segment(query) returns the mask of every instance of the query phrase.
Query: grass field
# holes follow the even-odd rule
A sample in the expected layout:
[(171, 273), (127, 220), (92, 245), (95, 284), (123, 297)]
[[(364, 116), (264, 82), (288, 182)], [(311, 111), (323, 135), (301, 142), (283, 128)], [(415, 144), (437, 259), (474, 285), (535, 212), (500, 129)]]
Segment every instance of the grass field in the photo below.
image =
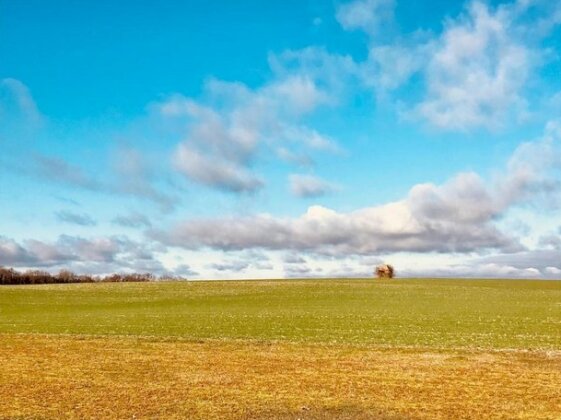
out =
[(25, 286), (0, 287), (0, 393), (0, 418), (363, 418), (561, 418), (561, 282), (544, 281), (434, 280), (298, 280), (290, 281), (183, 282)]

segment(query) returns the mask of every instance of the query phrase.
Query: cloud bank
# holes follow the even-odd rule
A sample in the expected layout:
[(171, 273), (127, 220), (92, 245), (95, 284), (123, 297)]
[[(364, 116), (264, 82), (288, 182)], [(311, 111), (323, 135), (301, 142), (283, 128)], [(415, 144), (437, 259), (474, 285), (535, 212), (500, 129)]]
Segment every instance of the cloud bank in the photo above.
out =
[(502, 174), (490, 182), (472, 172), (460, 173), (441, 186), (428, 183), (414, 185), (403, 200), (343, 213), (320, 206), (311, 206), (306, 213), (296, 218), (281, 218), (263, 214), (253, 216), (190, 220), (178, 224), (166, 231), (152, 231), (152, 237), (167, 245), (193, 249), (204, 247), (223, 250), (239, 250), (251, 248), (301, 251), (332, 255), (375, 254), (405, 251), (410, 252), (467, 253), (493, 249), (508, 253), (524, 250), (519, 239), (499, 229), (496, 224), (512, 207), (533, 201), (558, 196), (560, 184), (557, 180), (560, 167), (560, 151), (559, 124), (551, 122), (542, 139), (522, 144), (515, 150)]

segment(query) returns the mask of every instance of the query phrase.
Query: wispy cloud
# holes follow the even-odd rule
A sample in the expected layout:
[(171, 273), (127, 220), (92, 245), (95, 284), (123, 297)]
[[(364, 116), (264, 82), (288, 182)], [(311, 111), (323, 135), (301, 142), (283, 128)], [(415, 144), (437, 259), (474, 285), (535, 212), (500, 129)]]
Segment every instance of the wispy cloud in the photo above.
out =
[(206, 267), (214, 270), (221, 271), (236, 272), (240, 272), (249, 267), (249, 263), (245, 261), (230, 261), (228, 262), (216, 263), (210, 264)]
[(206, 86), (208, 101), (198, 101), (178, 95), (157, 105), (163, 118), (174, 119), (185, 119), (189, 127), (184, 141), (179, 144), (173, 157), (173, 163), (177, 170), (191, 180), (209, 187), (237, 193), (257, 191), (265, 185), (263, 178), (253, 170), (254, 164), (262, 150), (277, 150), (283, 160), (294, 161), (296, 156), (308, 156), (289, 149), (295, 144), (301, 149), (331, 151), (337, 148), (334, 141), (305, 126), (302, 121), (303, 117), (329, 101), (327, 95), (312, 78), (302, 74), (282, 75), (257, 89), (250, 89), (241, 83), (228, 83), (215, 80), (209, 81)]
[(155, 171), (155, 166), (147, 159), (146, 154), (135, 148), (121, 144), (114, 152), (112, 159), (113, 170), (116, 175), (114, 181), (106, 183), (106, 190), (119, 194), (124, 194), (149, 200), (159, 205), (160, 209), (166, 212), (170, 211), (178, 204), (179, 200), (177, 197), (155, 186), (157, 177)]
[(19, 80), (11, 78), (0, 79), (0, 120), (5, 124), (9, 121), (15, 119), (23, 118), (26, 122), (34, 124), (39, 123), (44, 119), (38, 108), (34, 100), (28, 87)]
[(140, 213), (133, 212), (126, 215), (115, 216), (112, 221), (113, 224), (125, 227), (134, 228), (149, 228), (153, 225), (148, 218)]
[(354, 30), (359, 29), (373, 36), (377, 35), (381, 30), (382, 27), (392, 23), (394, 14), (395, 0), (357, 0), (339, 5), (336, 15), (336, 18), (345, 29), (350, 30)]
[(327, 194), (333, 192), (337, 189), (334, 185), (319, 178), (311, 175), (294, 174), (289, 176), (289, 187), (292, 194), (297, 197), (304, 198), (316, 198)]
[(225, 158), (219, 158), (207, 155), (193, 149), (187, 144), (180, 144), (174, 157), (174, 163), (176, 168), (182, 173), (202, 184), (211, 187), (237, 193), (246, 192), (253, 192), (263, 187), (264, 183), (262, 179), (243, 166)]
[(81, 214), (68, 211), (59, 211), (55, 213), (55, 215), (58, 221), (65, 223), (73, 224), (83, 226), (94, 226), (98, 224), (92, 217), (88, 215), (83, 213)]
[(37, 175), (44, 179), (75, 186), (89, 190), (97, 191), (101, 189), (102, 187), (101, 183), (86, 174), (79, 166), (73, 165), (60, 158), (41, 155), (35, 155), (34, 159), (36, 165), (34, 169)]
[(178, 198), (155, 187), (148, 168), (142, 160), (142, 154), (133, 149), (120, 149), (120, 156), (119, 165), (114, 165), (112, 177), (97, 177), (89, 174), (78, 165), (68, 162), (60, 157), (35, 154), (32, 164), (23, 168), (19, 167), (17, 169), (26, 174), (39, 178), (44, 181), (57, 183), (71, 187), (93, 192), (115, 195), (129, 196), (151, 201), (155, 203), (164, 211), (172, 210), (178, 202)]

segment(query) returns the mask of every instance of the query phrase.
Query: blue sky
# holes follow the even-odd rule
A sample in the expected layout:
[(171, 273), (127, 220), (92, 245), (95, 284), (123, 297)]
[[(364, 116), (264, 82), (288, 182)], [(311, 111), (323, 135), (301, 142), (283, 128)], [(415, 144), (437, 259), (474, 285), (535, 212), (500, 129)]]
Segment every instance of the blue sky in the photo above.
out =
[(561, 159), (561, 1), (533, 0), (504, 2), (391, 0), (242, 2), (210, 1), (152, 2), (0, 1), (0, 265), (56, 271), (66, 267), (81, 272), (145, 271), (198, 278), (234, 278), (369, 275), (380, 261), (392, 262), (400, 275), (558, 278), (561, 274), (561, 220), (558, 215)]

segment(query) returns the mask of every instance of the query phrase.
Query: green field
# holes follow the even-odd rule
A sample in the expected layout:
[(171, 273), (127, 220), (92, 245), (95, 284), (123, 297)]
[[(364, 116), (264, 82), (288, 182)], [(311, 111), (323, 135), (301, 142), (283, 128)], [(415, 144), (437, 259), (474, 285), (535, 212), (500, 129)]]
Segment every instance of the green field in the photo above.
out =
[(117, 283), (23, 286), (1, 286), (0, 294), (0, 419), (25, 418), (129, 418), (350, 419), (459, 419), (464, 418), (561, 419), (561, 281), (398, 279), (389, 281), (340, 279), (336, 280), (302, 280)]
[(28, 333), (164, 336), (194, 339), (207, 338), (306, 341), (408, 346), (561, 349), (561, 282), (549, 281), (431, 280), (398, 280), (381, 282), (372, 280), (294, 280), (288, 281), (186, 282), (29, 286), (0, 287), (0, 332)]

